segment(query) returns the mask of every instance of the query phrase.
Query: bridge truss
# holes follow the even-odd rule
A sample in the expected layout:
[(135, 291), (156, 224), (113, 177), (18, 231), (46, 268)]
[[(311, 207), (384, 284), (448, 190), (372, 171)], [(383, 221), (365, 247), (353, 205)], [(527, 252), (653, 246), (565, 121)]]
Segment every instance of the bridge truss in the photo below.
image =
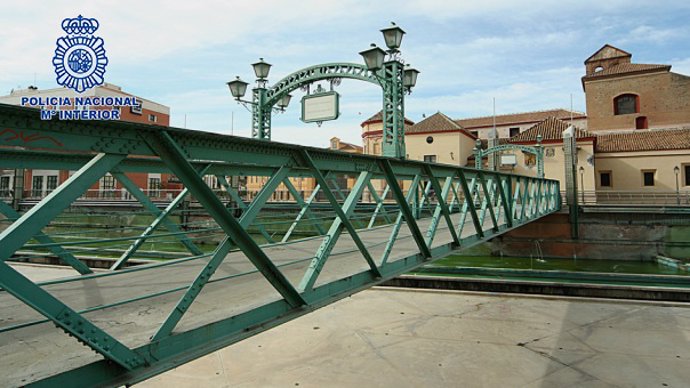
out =
[[(71, 170), (72, 176), (28, 210), (20, 212), (1, 201), (0, 264), (0, 302), (3, 307), (0, 319), (0, 385), (116, 386), (140, 381), (437, 259), (486, 240), (560, 209), (559, 185), (557, 181), (461, 167), (355, 154), (165, 127), (129, 123), (40, 121), (38, 111), (0, 104), (0, 168)], [(117, 209), (109, 209), (106, 217), (147, 221), (127, 233), (117, 230), (73, 229), (76, 218), (93, 227), (93, 213), (79, 211), (80, 197), (106, 175), (112, 176), (131, 196), (137, 212), (120, 216)], [(8, 262), (36, 255), (55, 257), (76, 270), (74, 277), (48, 282), (32, 282)], [(132, 182), (131, 173), (173, 174), (184, 187), (162, 205)], [(175, 258), (129, 267), (130, 261), (143, 257), (156, 245), (175, 244)], [(263, 183), (259, 192), (246, 194), (232, 184), (232, 176)], [(85, 260), (96, 257), (111, 260), (110, 271), (95, 271), (85, 265)], [(214, 177), (220, 188), (209, 186), (207, 177)], [(287, 193), (276, 201), (275, 192)]]

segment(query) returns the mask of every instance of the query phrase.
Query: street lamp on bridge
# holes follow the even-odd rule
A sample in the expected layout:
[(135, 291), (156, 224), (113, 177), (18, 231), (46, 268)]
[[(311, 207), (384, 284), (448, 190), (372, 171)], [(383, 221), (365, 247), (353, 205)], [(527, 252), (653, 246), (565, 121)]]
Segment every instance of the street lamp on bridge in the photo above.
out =
[(252, 89), (252, 101), (242, 100), (249, 84), (238, 77), (227, 83), (233, 98), (246, 107), (251, 105), (252, 117), (252, 138), (271, 140), (271, 112), (283, 112), (292, 98), (289, 92), (318, 81), (329, 80), (333, 84), (343, 78), (357, 79), (377, 84), (383, 91), (383, 127), (382, 131), (383, 155), (402, 159), (406, 157), (404, 137), (404, 95), (411, 92), (416, 83), (419, 71), (404, 64), (401, 58), (399, 50), (405, 31), (392, 22), (391, 26), (381, 29), (388, 51), (373, 45), (368, 49), (360, 52), (365, 65), (353, 63), (331, 63), (312, 66), (290, 74), (272, 86), (268, 86), (267, 78), (272, 65), (261, 59), (252, 65), (256, 76), (256, 87)]

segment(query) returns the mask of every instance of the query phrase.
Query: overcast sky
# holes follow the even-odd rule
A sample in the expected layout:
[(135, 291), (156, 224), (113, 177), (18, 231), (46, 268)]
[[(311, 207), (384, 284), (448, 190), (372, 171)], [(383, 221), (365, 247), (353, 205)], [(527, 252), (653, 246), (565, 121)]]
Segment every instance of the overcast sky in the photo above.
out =
[[(372, 43), (384, 46), (379, 29), (394, 21), (406, 31), (402, 46), (403, 59), (421, 71), (416, 88), (406, 100), (406, 116), (415, 121), (438, 110), (453, 118), (484, 116), (492, 114), (492, 100), (495, 96), (497, 114), (570, 107), (571, 93), (575, 110), (586, 110), (580, 79), (584, 72), (583, 61), (607, 42), (633, 54), (633, 62), (672, 64), (672, 71), (690, 75), (690, 1), (596, 0), (525, 1), (495, 0), (472, 1), (446, 0), (389, 1), (320, 0), (292, 1), (131, 1), (87, 2), (3, 1), (0, 19), (0, 96), (34, 83), (41, 89), (57, 88), (52, 63), (56, 39), (64, 34), (60, 27), (62, 19), (81, 15), (99, 19), (101, 28), (94, 34), (103, 38), (109, 62), (105, 76), (107, 82), (119, 85), (126, 91), (171, 107), (171, 125), (182, 127), (186, 118), (187, 128), (230, 134), (234, 112), (234, 134), (249, 137), (250, 113), (233, 101), (225, 83), (238, 75), (248, 82), (254, 78), (250, 64), (263, 57), (273, 65), (269, 84), (294, 71), (315, 64), (331, 62), (362, 62), (358, 53)], [(345, 80), (337, 90), (341, 93), (341, 119), (318, 126), (299, 121), (301, 91), (296, 92), (287, 112), (273, 117), (273, 140), (325, 147), (332, 135), (360, 145), (360, 123), (381, 108), (381, 90), (361, 81)]]

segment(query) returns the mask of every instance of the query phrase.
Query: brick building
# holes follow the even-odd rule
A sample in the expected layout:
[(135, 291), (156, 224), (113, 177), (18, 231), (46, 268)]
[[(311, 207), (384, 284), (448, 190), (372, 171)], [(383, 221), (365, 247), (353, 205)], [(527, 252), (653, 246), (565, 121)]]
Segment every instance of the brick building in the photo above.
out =
[(602, 131), (680, 127), (690, 125), (690, 77), (671, 72), (671, 65), (657, 64), (639, 64), (631, 62), (632, 54), (607, 44), (596, 52), (585, 61), (586, 74), (582, 78), (582, 83), (586, 96), (586, 102), (589, 131)]
[[(0, 170), (0, 197), (14, 200), (42, 198), (53, 190), (70, 176), (71, 172), (64, 170)], [(104, 85), (90, 89), (79, 95), (81, 97), (135, 97), (141, 106), (136, 107), (121, 107), (120, 112), (120, 120), (147, 124), (168, 126), (170, 121), (170, 110), (167, 106), (127, 93), (118, 86), (106, 83)], [(153, 199), (168, 199), (181, 189), (181, 185), (170, 174), (144, 173), (130, 173), (126, 175)], [(130, 195), (112, 175), (108, 174), (95, 183), (83, 197), (95, 199), (129, 199)], [(14, 90), (8, 95), (0, 97), (0, 103), (16, 105), (21, 105), (21, 97), (66, 97), (72, 99), (78, 95), (72, 90), (65, 88), (60, 88), (40, 90), (34, 86), (26, 89)]]

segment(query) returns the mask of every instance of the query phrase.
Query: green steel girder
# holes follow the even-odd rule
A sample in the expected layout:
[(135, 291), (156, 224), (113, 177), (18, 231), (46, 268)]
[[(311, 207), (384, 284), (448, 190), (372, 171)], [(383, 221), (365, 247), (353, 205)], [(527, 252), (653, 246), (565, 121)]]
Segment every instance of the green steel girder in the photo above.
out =
[(446, 180), (442, 188), (437, 178), (434, 175), (430, 166), (426, 166), (425, 168), (429, 182), (434, 189), (434, 192), (437, 193), (438, 200), (429, 229), (427, 232), (427, 245), (431, 247), (434, 238), (440, 217), (442, 214), (446, 221), (455, 244), (460, 245), (460, 241), (458, 236), (456, 233), (449, 209), (446, 201), (453, 183), (454, 175), (445, 177)]
[[(449, 253), (459, 245), (464, 248), (489, 239), (560, 208), (558, 182), (451, 166), (363, 155), (352, 155), (319, 149), (159, 127), (122, 123), (39, 121), (36, 111), (0, 105), (0, 127), (16, 131), (0, 135), (0, 146), (22, 146), (28, 149), (0, 151), (0, 165), (19, 163), (19, 155), (28, 156), (24, 166), (45, 165), (52, 169), (80, 170), (48, 198), (21, 217), (0, 235), (0, 251), (13, 254), (24, 245), (30, 236), (38, 232), (106, 171), (131, 172), (157, 171), (174, 173), (229, 237), (213, 254), (194, 256), (169, 262), (101, 274), (85, 275), (88, 280), (109, 276), (126, 276), (132, 272), (149, 271), (211, 257), (193, 280), (145, 295), (137, 295), (105, 305), (89, 305), (77, 312), (0, 261), (0, 282), (2, 287), (102, 355), (104, 359), (34, 382), (38, 386), (70, 385), (77, 381), (87, 386), (131, 384), (308, 312)], [(417, 246), (391, 262), (385, 254), (378, 266), (368, 257), (369, 269), (351, 272), (338, 279), (318, 284), (310, 278), (308, 290), (301, 294), (289, 283), (281, 271), (286, 267), (274, 265), (246, 231), (276, 185), (292, 176), (315, 177), (342, 225), (352, 237), (366, 259), (372, 248), (363, 242), (349, 219), (363, 190), (372, 179), (385, 179), (394, 198), (386, 206), (398, 206), (396, 223), (375, 228), (391, 228), (393, 232), (387, 242), (387, 254), (395, 243), (404, 217)], [(284, 299), (251, 306), (244, 313), (210, 319), (191, 329), (175, 328), (203, 286), (222, 279), (208, 280), (233, 244), (234, 242), (254, 266), (278, 291)], [(142, 303), (156, 294), (186, 291), (161, 326), (153, 341), (129, 349), (84, 318), (83, 314), (114, 306), (123, 307), (135, 302)], [(217, 175), (273, 176), (239, 221), (235, 220), (223, 203), (204, 182), (199, 170), (209, 164), (207, 173)], [(409, 203), (422, 178), (435, 190), (433, 216), (447, 218), (458, 204), (462, 224), (451, 241), (436, 239), (433, 249), (420, 231), (420, 222), (415, 219)], [(326, 181), (340, 175), (359, 176), (357, 185), (341, 205)], [(496, 212), (494, 227), (483, 232), (475, 199)], [(460, 238), (468, 211), (476, 233)], [(309, 206), (317, 194), (313, 193), (311, 199), (297, 199), (302, 217), (308, 215)], [(122, 149), (132, 156), (105, 154)], [(399, 184), (413, 182), (406, 195)], [(378, 208), (383, 209), (383, 199), (374, 197)], [(287, 186), (296, 200), (301, 194)], [(28, 327), (35, 323), (23, 322), (16, 327)], [(68, 326), (65, 311), (73, 319)], [(293, 240), (287, 244), (298, 244), (305, 240)], [(0, 333), (14, 330), (3, 327)], [(81, 322), (75, 329), (71, 322)], [(78, 280), (50, 282), (56, 284)]]
[[(398, 213), (394, 226), (381, 258), (381, 265), (385, 265), (387, 262), (396, 240), (402, 225), (403, 216), (403, 212), (401, 209)], [(405, 201), (409, 204), (413, 197), (415, 192), (412, 190), (408, 190), (407, 196), (405, 197)], [(420, 180), (420, 176), (418, 174), (412, 181), (412, 187), (416, 187)]]
[(188, 236), (184, 235), (178, 226), (174, 222), (170, 221), (167, 217), (179, 204), (188, 195), (188, 190), (184, 189), (161, 211), (137, 185), (133, 182), (122, 172), (113, 171), (112, 174), (123, 186), (127, 191), (141, 203), (143, 207), (147, 210), (155, 217), (153, 221), (113, 264), (109, 269), (116, 270), (121, 268), (141, 246), (146, 240), (160, 225), (164, 225), (167, 230), (172, 233), (179, 234), (175, 236), (192, 254), (199, 255), (203, 253), (191, 240)]
[(384, 203), (381, 197), (385, 198), (386, 198), (390, 188), (387, 184), (380, 198), (378, 194), (372, 184), (371, 180), (367, 183), (367, 187), (371, 195), (374, 199), (377, 205), (373, 213), (367, 228), (372, 228), (379, 214), (382, 213), (384, 218), (386, 222), (390, 223), (391, 221), (389, 216), (384, 206)]
[[(246, 211), (248, 206), (244, 203), (244, 201), (229, 183), (224, 175), (216, 175), (217, 180), (225, 190), (231, 197), (242, 211)], [(272, 243), (274, 242), (271, 235), (268, 233), (263, 225), (257, 222), (256, 225), (258, 227), (259, 231), (266, 240), (267, 241)]]
[[(335, 197), (329, 188), (325, 177), (318, 169), (307, 150), (302, 150), (297, 154), (303, 165), (309, 167), (312, 171), (317, 182), (322, 188), (323, 192), (333, 208), (338, 218), (353, 240), (371, 269), (373, 276), (380, 278), (381, 274), (373, 259), (350, 221), (348, 216), (338, 203)], [(362, 186), (359, 190), (361, 194)], [(368, 174), (366, 176), (368, 180)]]
[[(81, 274), (90, 274), (94, 272), (91, 269), (69, 252), (56, 243), (48, 236), (40, 231), (33, 237), (41, 244), (51, 244), (48, 248), (49, 250), (65, 263), (69, 265)], [(10, 206), (1, 200), (0, 201), (0, 213), (6, 216), (7, 218), (15, 221), (20, 218), (20, 214)]]
[(312, 222), (312, 224), (317, 230), (320, 235), (324, 235), (326, 233), (316, 217), (312, 213), (309, 207), (315, 198), (321, 186), (316, 185), (306, 203), (302, 198), (301, 194), (296, 189), (289, 179), (285, 179), (283, 182), (294, 198), (301, 209), (294, 221), (291, 225), (281, 241), (282, 243), (287, 241), (299, 222), (304, 217), (305, 213)]
[[(234, 247), (233, 239), (228, 235), (218, 247), (209, 261), (190, 284), (189, 287), (152, 338), (152, 341), (157, 341), (164, 337), (169, 336), (197, 297), (211, 278), (230, 250)], [(243, 228), (248, 228), (256, 218), (262, 208), (275, 190), (287, 175), (289, 168), (284, 167), (280, 169), (269, 179), (251, 204), (242, 215), (239, 221), (239, 225)], [(294, 307), (302, 306), (301, 304), (292, 306)]]
[(338, 78), (353, 79), (372, 83), (376, 85), (380, 85), (379, 77), (373, 72), (369, 70), (364, 65), (353, 63), (327, 63), (304, 68), (290, 74), (277, 82), (270, 88), (266, 91), (266, 105), (271, 106), (275, 105), (283, 96), (303, 86), (314, 82)]
[(187, 160), (185, 153), (172, 136), (165, 131), (159, 131), (156, 137), (152, 136), (145, 139), (151, 147), (171, 169), (175, 174), (188, 188), (225, 232), (234, 242), (238, 247), (271, 284), (292, 306), (297, 307), (306, 304), (301, 296), (270, 260), (256, 243), (205, 183), (194, 168)]
[(410, 208), (408, 203), (397, 180), (390, 161), (384, 159), (380, 161), (381, 168), (385, 173), (388, 186), (391, 187), (391, 191), (396, 200), (406, 222), (421, 253), (424, 258), (431, 258), (431, 253), (430, 248), (427, 244), (415, 220), (414, 214)]
[[(369, 172), (361, 172), (352, 190), (345, 200), (341, 212), (344, 217), (339, 216), (334, 220), (321, 244), (317, 250), (314, 258), (307, 269), (299, 285), (298, 289), (303, 292), (312, 289), (323, 267), (324, 266), (344, 229), (356, 207), (363, 190), (369, 180)], [(380, 277), (378, 269), (374, 263), (376, 275)], [(347, 230), (354, 230), (354, 227), (350, 226)], [(333, 207), (338, 206), (338, 204), (332, 204)]]
[(38, 233), (66, 208), (70, 206), (73, 202), (95, 182), (112, 169), (123, 159), (125, 155), (111, 155), (100, 153), (95, 156), (72, 176), (47, 196), (38, 204), (25, 213), (0, 234), (0, 261), (7, 260), (30, 239)]

